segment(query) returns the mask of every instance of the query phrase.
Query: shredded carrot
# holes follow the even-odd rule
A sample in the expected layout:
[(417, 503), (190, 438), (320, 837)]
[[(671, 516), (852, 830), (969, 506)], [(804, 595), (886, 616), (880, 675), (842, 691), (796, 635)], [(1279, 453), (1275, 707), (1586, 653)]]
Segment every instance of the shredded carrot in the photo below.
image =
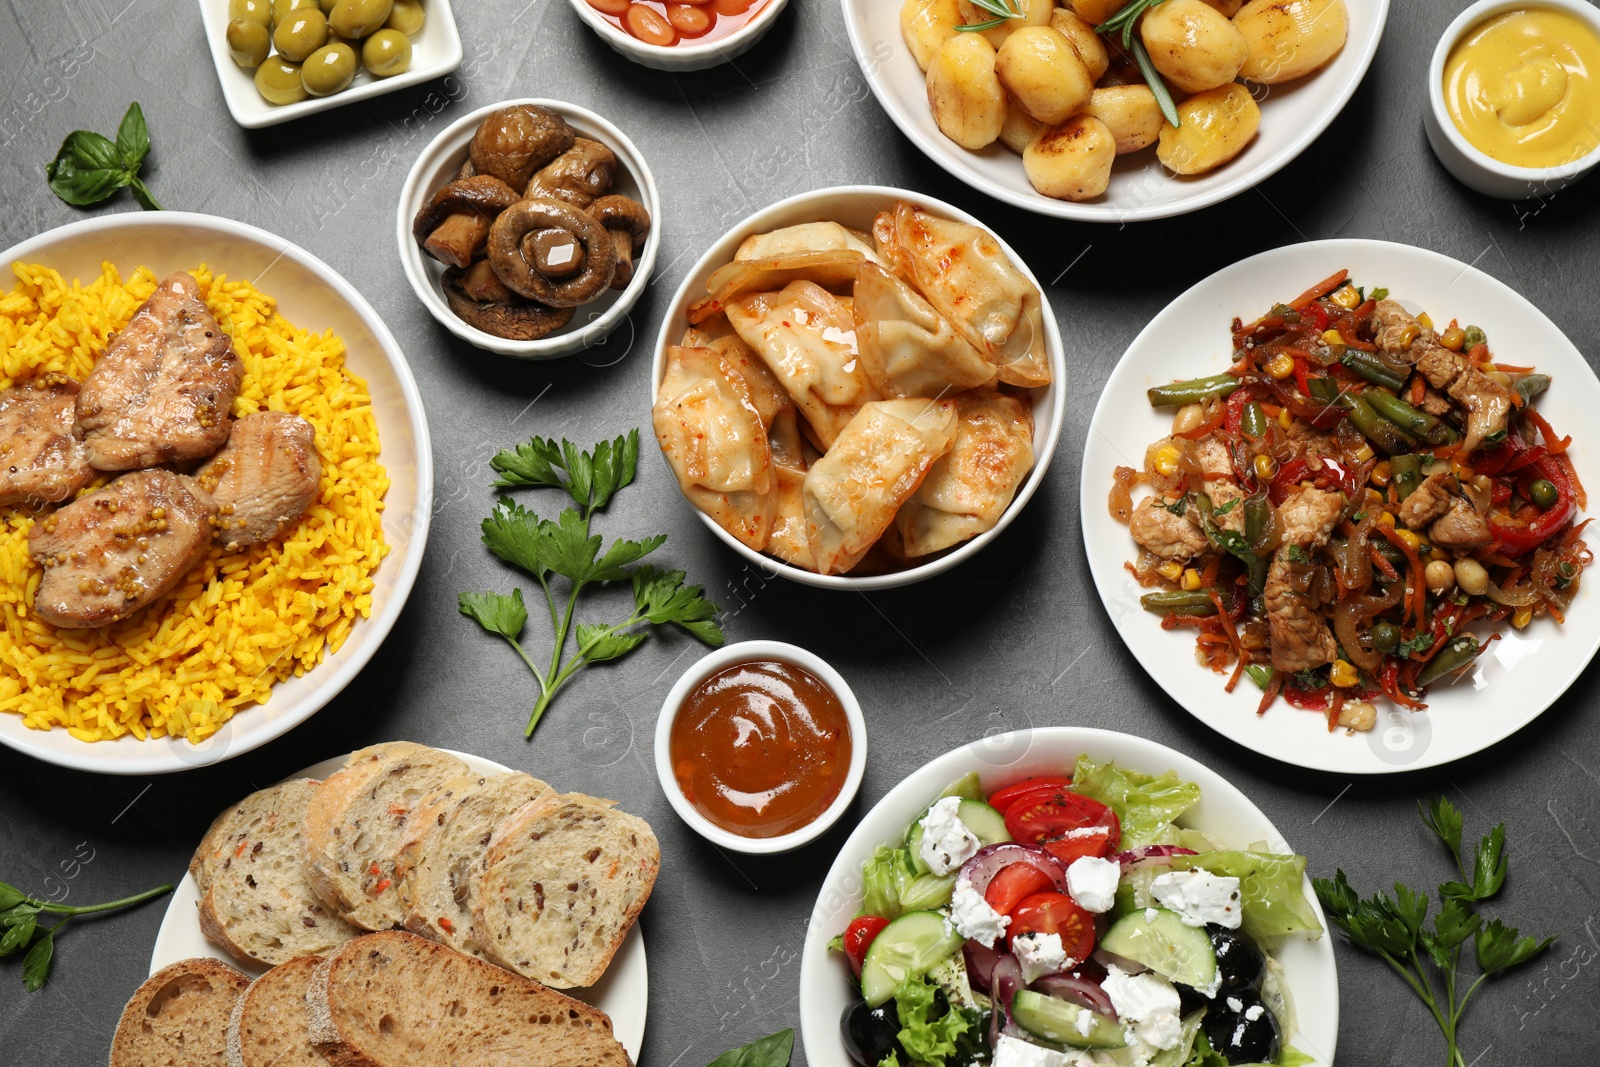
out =
[(1571, 443), (1570, 435), (1557, 438), (1553, 429), (1550, 425), (1538, 411), (1530, 407), (1525, 410), (1525, 414), (1539, 429), (1548, 455), (1564, 453)]
[(249, 844), (248, 841), (241, 841), (235, 853), (235, 858), (243, 856)]
[(1232, 646), (1238, 658), (1238, 664), (1225, 688), (1225, 692), (1232, 692), (1242, 672), (1242, 667), (1246, 654), (1232, 620), (1223, 603), (1219, 594), (1215, 589), (1210, 589), (1207, 596), (1217, 608), (1219, 625), (1228, 641)]
[(1407, 584), (1408, 604), (1414, 610), (1418, 628), (1425, 627), (1426, 601), (1425, 570), (1416, 550), (1400, 537), (1394, 528), (1378, 525), (1377, 529), (1406, 556), (1411, 572)]
[(1286, 680), (1283, 672), (1275, 670), (1257, 709), (1257, 716), (1263, 715), (1277, 699), (1283, 688)]
[(1226, 407), (1220, 410), (1216, 417), (1190, 430), (1176, 433), (1172, 436), (1187, 440), (1198, 440), (1223, 427), (1226, 420)]
[(1297, 310), (1305, 307), (1314, 301), (1340, 287), (1349, 277), (1348, 269), (1340, 271), (1312, 287), (1290, 302), (1288, 306)]
[(1283, 410), (1281, 406), (1264, 402), (1260, 402), (1261, 411), (1269, 418), (1276, 419)]
[(1342, 690), (1336, 688), (1332, 691), (1329, 707), (1327, 711), (1327, 726), (1330, 733), (1334, 732), (1337, 726), (1337, 721), (1346, 702), (1346, 697)]
[(1489, 365), (1494, 369), (1509, 373), (1531, 373), (1536, 369), (1531, 366), (1519, 366), (1496, 362)]
[(1373, 563), (1386, 578), (1392, 581), (1398, 578), (1398, 573), (1388, 559), (1374, 546), (1369, 545), (1368, 549), (1370, 557)]
[(1424, 401), (1426, 389), (1426, 381), (1420, 374), (1412, 377), (1410, 388), (1411, 397), (1410, 401), (1413, 406), (1420, 406)]
[(1568, 454), (1564, 451), (1554, 456), (1554, 462), (1563, 469), (1572, 487), (1575, 503), (1580, 511), (1587, 511), (1587, 499), (1586, 492), (1575, 468)]
[(1490, 358), (1489, 350), (1486, 342), (1480, 342), (1472, 347), (1466, 354), (1467, 358), (1475, 363), (1482, 364), (1487, 363)]
[(1209, 587), (1215, 584), (1221, 560), (1220, 554), (1214, 554), (1207, 563), (1201, 575), (1202, 585)]

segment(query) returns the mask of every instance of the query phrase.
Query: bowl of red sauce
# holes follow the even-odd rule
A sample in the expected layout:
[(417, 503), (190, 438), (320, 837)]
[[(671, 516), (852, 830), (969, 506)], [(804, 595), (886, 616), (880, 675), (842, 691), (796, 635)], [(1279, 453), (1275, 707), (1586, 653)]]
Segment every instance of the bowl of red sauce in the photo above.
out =
[(864, 773), (868, 740), (860, 706), (843, 677), (818, 656), (797, 646), (768, 640), (729, 645), (702, 658), (676, 682), (663, 704), (655, 736), (655, 759), (663, 790), (677, 813), (690, 827), (719, 847), (750, 854), (774, 854), (795, 849), (826, 833), (855, 799)]
[(771, 28), (788, 0), (569, 0), (580, 17), (616, 51), (645, 66), (666, 71), (688, 71), (705, 69), (731, 60), (749, 49)]

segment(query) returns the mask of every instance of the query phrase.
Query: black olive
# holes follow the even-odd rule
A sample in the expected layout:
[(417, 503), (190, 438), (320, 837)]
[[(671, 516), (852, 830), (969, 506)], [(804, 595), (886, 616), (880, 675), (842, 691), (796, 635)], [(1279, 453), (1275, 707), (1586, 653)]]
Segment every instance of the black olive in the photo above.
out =
[(1277, 1020), (1254, 993), (1220, 993), (1204, 1018), (1203, 1025), (1208, 1040), (1214, 1049), (1233, 1063), (1269, 1063), (1276, 1060), (1281, 1045), (1281, 1036)]
[(856, 1001), (847, 1007), (841, 1019), (841, 1031), (846, 1050), (853, 1059), (864, 1067), (876, 1067), (890, 1053), (903, 1054), (897, 1035), (901, 1028), (895, 1000), (891, 1000), (875, 1008), (869, 1007), (865, 1001)]
[(1197, 1010), (1210, 1007), (1213, 1002), (1203, 994), (1192, 987), (1179, 983), (1174, 984), (1180, 998), (1180, 1015), (1186, 1017)]
[(1222, 979), (1221, 990), (1246, 991), (1258, 988), (1264, 975), (1265, 959), (1261, 951), (1248, 936), (1237, 930), (1232, 930), (1211, 924), (1207, 928), (1217, 960), (1217, 966)]

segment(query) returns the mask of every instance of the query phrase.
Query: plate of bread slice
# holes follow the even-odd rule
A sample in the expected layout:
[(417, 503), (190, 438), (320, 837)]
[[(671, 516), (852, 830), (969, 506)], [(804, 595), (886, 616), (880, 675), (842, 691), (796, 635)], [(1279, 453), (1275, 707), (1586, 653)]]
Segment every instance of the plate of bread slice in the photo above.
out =
[(646, 956), (637, 920), (659, 872), (659, 844), (645, 820), (617, 809), (612, 801), (558, 791), (542, 781), (476, 756), (392, 741), (321, 763), (243, 799), (216, 817), (172, 899), (156, 940), (149, 979), (133, 993), (113, 1044), (112, 1067), (160, 1062), (171, 1051), (192, 1062), (197, 1043), (213, 1045), (232, 1067), (357, 1063), (391, 1067), (488, 1062), (513, 1054), (529, 1066), (625, 1067), (640, 1056), (647, 1004)]

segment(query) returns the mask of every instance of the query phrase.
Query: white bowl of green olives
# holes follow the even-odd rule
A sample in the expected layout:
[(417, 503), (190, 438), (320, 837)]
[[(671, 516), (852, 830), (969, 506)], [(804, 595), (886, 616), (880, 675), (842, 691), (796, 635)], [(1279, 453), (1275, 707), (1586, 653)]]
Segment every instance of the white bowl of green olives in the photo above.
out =
[(200, 0), (202, 18), (227, 106), (235, 121), (245, 128), (261, 128), (372, 97), (443, 76), (458, 68), (464, 55), (449, 0)]
[[(608, 336), (625, 321), (650, 283), (661, 235), (661, 202), (653, 174), (635, 144), (606, 118), (573, 104), (549, 99), (506, 99), (465, 115), (443, 130), (412, 165), (399, 199), (396, 221), (399, 256), (406, 279), (429, 312), (445, 328), (474, 347), (522, 359), (560, 358), (606, 344)], [(477, 291), (471, 277), (491, 261), (498, 276), (504, 266), (481, 231), (460, 248), (441, 250), (434, 243), (446, 228), (437, 209), (473, 170), (468, 184), (486, 181), (502, 190), (506, 200), (464, 209), (499, 224), (497, 211), (509, 216), (553, 199), (569, 202), (581, 232), (606, 217), (603, 208), (621, 205), (633, 214), (627, 222), (630, 247), (617, 254), (604, 278), (588, 276), (597, 265), (596, 246), (587, 243), (577, 261), (586, 265), (540, 281), (533, 257), (528, 256), (539, 227), (569, 224), (555, 218), (531, 225), (513, 260), (526, 276), (519, 281), (507, 275), (491, 287), (516, 289), (493, 297)], [(474, 165), (494, 166), (482, 155), (485, 138), (533, 172), (505, 175), (506, 185)], [(535, 189), (546, 173), (574, 188)], [(528, 290), (525, 285), (555, 286), (570, 290), (547, 297)], [(622, 226), (622, 219), (603, 221), (602, 235)], [(604, 157), (573, 163), (591, 150)], [(524, 127), (527, 122), (544, 123), (542, 131)], [(500, 228), (497, 224), (487, 238), (492, 246)], [(550, 281), (558, 276), (577, 273), (566, 282)]]

